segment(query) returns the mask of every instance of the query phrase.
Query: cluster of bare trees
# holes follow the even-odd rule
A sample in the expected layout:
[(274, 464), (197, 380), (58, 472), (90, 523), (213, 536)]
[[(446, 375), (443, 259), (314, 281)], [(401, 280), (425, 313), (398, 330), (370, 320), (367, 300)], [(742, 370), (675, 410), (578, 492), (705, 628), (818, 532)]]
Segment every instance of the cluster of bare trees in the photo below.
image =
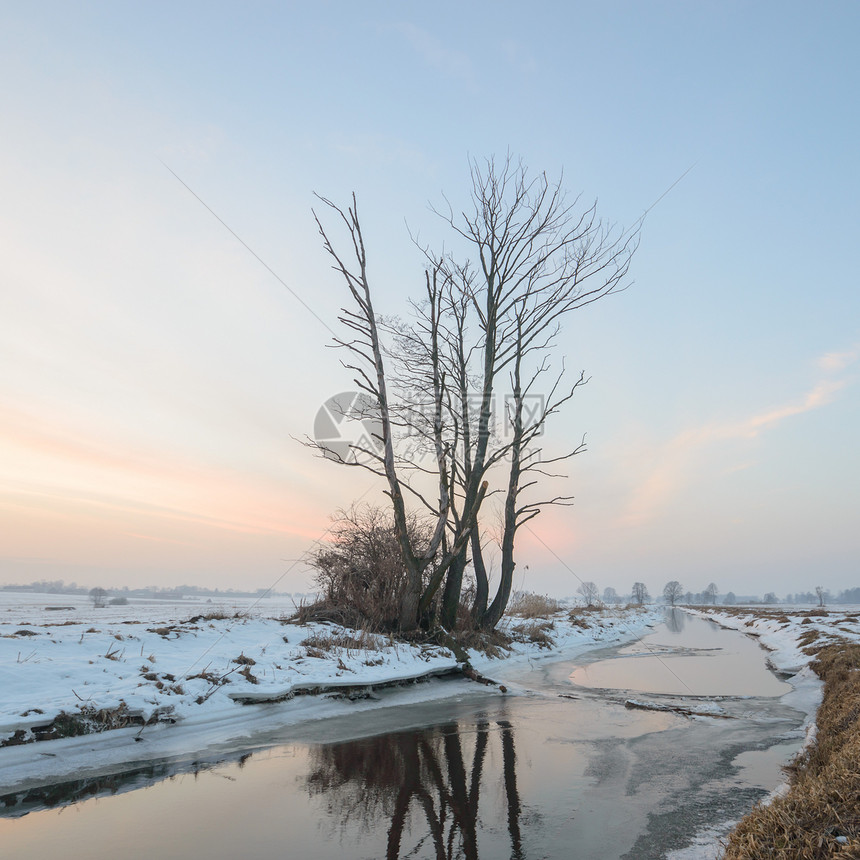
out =
[[(423, 297), (414, 303), (414, 319), (407, 323), (382, 323), (375, 307), (369, 260), (355, 198), (346, 210), (321, 197), (346, 233), (341, 249), (315, 212), (323, 242), (351, 297), (339, 320), (350, 334), (336, 341), (350, 356), (345, 361), (378, 426), (375, 440), (354, 443), (345, 457), (316, 442), (326, 456), (370, 470), (384, 480), (403, 571), (403, 583), (396, 624), (407, 631), (436, 618), (446, 630), (454, 626), (467, 570), (475, 581), (470, 617), (477, 628), (492, 629), (499, 621), (510, 597), (516, 564), (515, 541), (519, 529), (549, 504), (570, 504), (571, 495), (539, 492), (544, 478), (560, 477), (557, 466), (583, 450), (583, 443), (550, 457), (539, 442), (546, 423), (586, 381), (583, 375), (566, 382), (563, 362), (554, 368), (550, 358), (566, 315), (624, 287), (638, 232), (619, 233), (602, 225), (594, 207), (567, 200), (561, 185), (542, 174), (532, 178), (521, 164), (509, 159), (471, 164), (471, 205), (463, 211), (437, 211), (449, 229), (454, 250), (435, 251), (424, 246)], [(500, 570), (494, 595), (490, 593), (489, 531), (483, 503), (494, 495), (502, 502), (496, 537)], [(409, 521), (413, 511), (419, 511), (431, 524), (417, 539)], [(504, 394), (504, 409), (499, 416), (496, 405)]]

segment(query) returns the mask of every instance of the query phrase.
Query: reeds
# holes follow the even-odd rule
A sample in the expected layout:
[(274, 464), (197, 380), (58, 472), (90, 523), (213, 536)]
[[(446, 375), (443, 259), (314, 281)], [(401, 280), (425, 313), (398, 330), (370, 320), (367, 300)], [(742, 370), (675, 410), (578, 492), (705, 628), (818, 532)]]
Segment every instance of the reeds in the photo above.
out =
[(755, 857), (776, 860), (847, 860), (860, 858), (860, 645), (844, 641), (822, 647), (811, 666), (825, 682), (822, 704), (817, 712), (817, 739), (790, 767), (791, 778), (788, 792), (766, 805), (757, 806), (728, 838), (725, 860), (750, 860)]

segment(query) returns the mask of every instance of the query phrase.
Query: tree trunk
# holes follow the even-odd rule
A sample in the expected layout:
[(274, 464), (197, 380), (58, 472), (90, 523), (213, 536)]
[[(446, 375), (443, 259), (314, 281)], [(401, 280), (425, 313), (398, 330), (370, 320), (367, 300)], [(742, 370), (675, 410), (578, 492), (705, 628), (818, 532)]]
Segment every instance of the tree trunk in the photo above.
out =
[(476, 590), (472, 613), (473, 622), (477, 628), (482, 627), (489, 599), (489, 581), (483, 558), (483, 551), (481, 545), (479, 528), (476, 526), (471, 535), (471, 541), (472, 559), (476, 583)]
[(463, 575), (467, 559), (467, 550), (465, 546), (449, 567), (443, 592), (440, 622), (445, 629), (452, 630), (456, 627), (462, 585)]

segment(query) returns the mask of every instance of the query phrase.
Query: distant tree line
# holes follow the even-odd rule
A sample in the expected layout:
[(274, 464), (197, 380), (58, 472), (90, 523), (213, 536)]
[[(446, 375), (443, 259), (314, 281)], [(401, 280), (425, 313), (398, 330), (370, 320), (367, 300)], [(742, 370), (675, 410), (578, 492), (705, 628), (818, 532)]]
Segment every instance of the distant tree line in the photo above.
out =
[[(173, 587), (157, 586), (153, 585), (134, 589), (125, 586), (109, 589), (111, 595), (142, 599), (182, 599), (186, 597), (259, 597), (263, 596), (294, 597), (310, 597), (302, 592), (295, 594), (271, 591), (261, 588), (251, 591), (228, 589), (224, 590), (191, 585), (181, 585)], [(67, 583), (61, 580), (40, 580), (25, 584), (0, 585), (0, 591), (8, 591), (52, 594), (83, 595), (92, 596), (90, 587), (79, 585), (74, 581)]]
[[(812, 591), (789, 593), (782, 599), (774, 592), (767, 592), (763, 596), (756, 594), (736, 594), (731, 591), (722, 594), (715, 583), (711, 583), (701, 592), (686, 591), (678, 580), (670, 580), (660, 592), (659, 601), (672, 605), (678, 604), (689, 605), (773, 605), (780, 604), (799, 605), (860, 604), (860, 587), (846, 589), (834, 594), (819, 585)], [(619, 593), (614, 587), (608, 586), (601, 591), (597, 584), (592, 581), (583, 581), (577, 589), (576, 595), (566, 599), (588, 605), (647, 604), (653, 602), (647, 586), (641, 582), (635, 582), (628, 593)]]

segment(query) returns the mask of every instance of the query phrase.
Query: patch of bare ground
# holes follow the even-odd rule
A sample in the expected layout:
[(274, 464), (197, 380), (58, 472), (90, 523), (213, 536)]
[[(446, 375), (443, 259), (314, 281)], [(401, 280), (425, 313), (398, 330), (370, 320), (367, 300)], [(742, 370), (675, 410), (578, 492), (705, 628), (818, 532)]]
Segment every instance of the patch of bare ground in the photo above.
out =
[(816, 718), (818, 730), (815, 742), (789, 767), (790, 785), (786, 794), (754, 809), (728, 838), (725, 860), (749, 860), (763, 858), (778, 860), (857, 860), (860, 856), (860, 709), (860, 645), (843, 640), (822, 646), (811, 665), (824, 682), (823, 699)]

